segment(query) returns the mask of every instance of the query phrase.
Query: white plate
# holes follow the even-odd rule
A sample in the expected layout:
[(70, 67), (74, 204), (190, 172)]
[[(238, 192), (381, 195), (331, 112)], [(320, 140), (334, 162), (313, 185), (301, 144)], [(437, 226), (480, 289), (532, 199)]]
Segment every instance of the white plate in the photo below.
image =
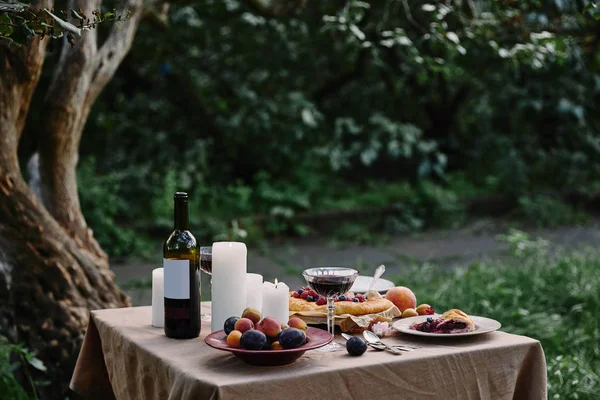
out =
[(482, 334), (498, 330), (501, 326), (501, 323), (495, 320), (488, 318), (476, 316), (470, 316), (476, 327), (475, 331), (469, 332), (448, 334), (432, 333), (413, 330), (408, 327), (417, 321), (418, 323), (423, 322), (429, 317), (439, 317), (439, 315), (420, 316), (401, 319), (393, 323), (392, 327), (396, 330), (403, 333), (419, 336), (435, 337), (439, 338), (450, 337), (468, 336)]
[[(356, 293), (365, 293), (368, 289), (373, 277), (371, 276), (365, 276), (359, 275), (356, 279), (353, 285), (350, 290)], [(388, 280), (379, 278), (375, 283), (373, 289), (381, 293), (385, 292), (389, 289), (395, 286), (394, 283)]]

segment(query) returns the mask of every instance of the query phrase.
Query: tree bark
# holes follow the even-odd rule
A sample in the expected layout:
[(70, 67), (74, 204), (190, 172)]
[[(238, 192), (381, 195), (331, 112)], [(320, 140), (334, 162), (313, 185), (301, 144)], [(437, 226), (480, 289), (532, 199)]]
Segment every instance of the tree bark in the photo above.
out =
[[(122, 34), (111, 34), (101, 49), (97, 50), (95, 34), (84, 36), (77, 45), (74, 55), (63, 55), (51, 93), (59, 97), (44, 110), (48, 126), (43, 133), (44, 164), (41, 171), (46, 192), (43, 196), (52, 212), (45, 208), (24, 181), (18, 164), (17, 150), (32, 96), (40, 76), (48, 39), (35, 38), (27, 47), (17, 47), (0, 40), (0, 333), (15, 343), (23, 343), (43, 360), (49, 370), (41, 379), (51, 380), (51, 385), (40, 389), (42, 398), (64, 398), (89, 317), (89, 310), (130, 305), (129, 299), (116, 287), (114, 275), (109, 269), (107, 258), (91, 235), (80, 212), (75, 175), (79, 140), (91, 105), (128, 50), (136, 28), (142, 0), (131, 0), (127, 3), (135, 14), (130, 21), (135, 27), (122, 27)], [(31, 8), (52, 8), (53, 0), (37, 0)], [(102, 49), (109, 52), (114, 61), (107, 67)], [(70, 3), (87, 10), (87, 1), (81, 0)], [(99, 5), (99, 0), (95, 0), (90, 4)]]
[[(115, 27), (100, 49), (98, 47), (97, 30), (85, 31), (73, 47), (64, 39), (62, 53), (45, 100), (45, 111), (40, 138), (40, 167), (41, 189), (43, 203), (51, 214), (80, 247), (103, 262), (107, 262), (107, 257), (95, 239), (81, 211), (76, 176), (79, 146), (83, 130), (93, 103), (112, 77), (131, 46), (140, 19), (143, 0), (129, 0), (124, 2), (122, 10), (131, 11), (131, 18), (119, 28)], [(101, 5), (102, 0), (69, 0), (69, 8), (82, 11), (88, 16)]]

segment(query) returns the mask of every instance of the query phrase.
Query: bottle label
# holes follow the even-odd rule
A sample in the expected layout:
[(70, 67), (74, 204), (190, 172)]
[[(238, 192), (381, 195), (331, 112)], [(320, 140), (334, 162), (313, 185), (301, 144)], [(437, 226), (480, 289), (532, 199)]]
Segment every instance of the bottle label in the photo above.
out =
[(163, 259), (164, 273), (164, 297), (171, 299), (190, 299), (190, 260), (179, 260)]

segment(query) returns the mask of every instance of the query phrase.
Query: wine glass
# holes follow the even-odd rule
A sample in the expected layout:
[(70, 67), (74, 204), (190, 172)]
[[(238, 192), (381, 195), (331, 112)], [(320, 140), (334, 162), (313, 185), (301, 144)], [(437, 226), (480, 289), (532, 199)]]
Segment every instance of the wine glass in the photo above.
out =
[[(304, 270), (303, 275), (308, 285), (314, 292), (327, 299), (327, 327), (330, 334), (334, 335), (335, 327), (335, 305), (334, 298), (347, 292), (352, 286), (355, 280), (358, 275), (358, 271), (350, 268), (340, 267), (317, 267)], [(316, 350), (330, 352), (343, 350), (345, 347), (333, 342)]]
[[(206, 247), (200, 247), (200, 269), (205, 273), (212, 276), (212, 246), (208, 246)], [(201, 321), (210, 322), (211, 320), (211, 313), (205, 313), (201, 315)]]

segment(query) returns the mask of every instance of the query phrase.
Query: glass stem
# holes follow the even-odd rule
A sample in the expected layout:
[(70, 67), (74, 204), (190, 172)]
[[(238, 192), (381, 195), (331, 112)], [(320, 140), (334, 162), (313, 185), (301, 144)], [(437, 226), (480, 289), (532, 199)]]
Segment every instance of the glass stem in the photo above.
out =
[(334, 298), (332, 297), (328, 297), (327, 300), (327, 324), (328, 332), (333, 335), (335, 334), (335, 305)]

